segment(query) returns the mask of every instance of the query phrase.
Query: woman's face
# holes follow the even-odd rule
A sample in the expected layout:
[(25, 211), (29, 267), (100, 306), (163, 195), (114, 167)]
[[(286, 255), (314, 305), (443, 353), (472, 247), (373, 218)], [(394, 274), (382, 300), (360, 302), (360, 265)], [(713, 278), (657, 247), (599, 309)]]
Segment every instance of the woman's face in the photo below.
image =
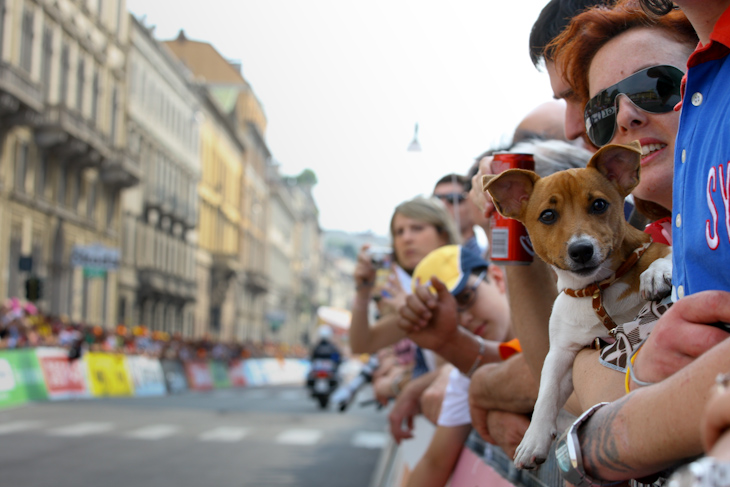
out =
[[(625, 96), (619, 95), (616, 101), (618, 110), (614, 135), (610, 143), (625, 144), (639, 139), (643, 152), (641, 163), (640, 184), (632, 191), (635, 196), (671, 209), (674, 147), (679, 121), (679, 112), (674, 111), (657, 114), (647, 112), (637, 107)], [(658, 65), (670, 65), (685, 71), (688, 57), (694, 47), (678, 42), (662, 29), (641, 27), (631, 29), (610, 40), (596, 54), (590, 65), (588, 77), (590, 96), (594, 96), (608, 87), (645, 68)]]
[(393, 220), (393, 245), (397, 260), (401, 267), (410, 273), (421, 260), (432, 251), (447, 243), (446, 237), (439, 234), (435, 226), (431, 224), (409, 218), (399, 213), (396, 213)]

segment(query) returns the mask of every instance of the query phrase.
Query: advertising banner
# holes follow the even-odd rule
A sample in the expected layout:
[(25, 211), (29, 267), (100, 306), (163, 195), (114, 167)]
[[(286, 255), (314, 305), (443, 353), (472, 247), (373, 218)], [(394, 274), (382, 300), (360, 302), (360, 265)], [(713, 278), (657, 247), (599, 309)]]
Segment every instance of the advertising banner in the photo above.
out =
[(85, 371), (86, 371), (84, 360), (77, 360), (69, 361), (68, 356), (68, 350), (61, 348), (52, 348), (42, 347), (35, 350), (48, 393), (48, 399), (55, 400), (88, 397), (89, 393)]
[(251, 360), (247, 360), (243, 362), (243, 366), (244, 374), (246, 380), (249, 385), (253, 386), (257, 386), (262, 385), (266, 383), (266, 379), (264, 373), (261, 368), (259, 359), (253, 359)]
[(231, 386), (236, 387), (243, 387), (247, 385), (244, 369), (243, 362), (242, 360), (233, 360), (229, 365), (228, 370), (228, 374), (230, 381)]
[(0, 407), (20, 404), (34, 400), (47, 400), (48, 395), (38, 361), (34, 350), (24, 349), (22, 350), (12, 350), (0, 352)]
[(89, 352), (84, 355), (87, 366), (90, 390), (92, 395), (97, 397), (102, 396), (131, 396), (133, 392), (132, 380), (126, 362), (126, 356), (119, 354), (115, 354), (99, 352)]
[(169, 393), (173, 394), (182, 392), (188, 389), (188, 385), (184, 368), (182, 362), (175, 360), (162, 360), (161, 364), (164, 374), (165, 382)]
[(185, 362), (184, 366), (190, 389), (195, 390), (211, 390), (214, 386), (213, 377), (208, 362), (204, 362)]
[(223, 388), (229, 388), (231, 385), (228, 373), (228, 368), (226, 364), (220, 361), (216, 361), (210, 360), (209, 365), (213, 380), (214, 386), (216, 389)]
[(160, 396), (165, 395), (166, 391), (165, 379), (163, 370), (159, 360), (143, 356), (127, 356), (127, 362), (133, 383), (135, 396)]

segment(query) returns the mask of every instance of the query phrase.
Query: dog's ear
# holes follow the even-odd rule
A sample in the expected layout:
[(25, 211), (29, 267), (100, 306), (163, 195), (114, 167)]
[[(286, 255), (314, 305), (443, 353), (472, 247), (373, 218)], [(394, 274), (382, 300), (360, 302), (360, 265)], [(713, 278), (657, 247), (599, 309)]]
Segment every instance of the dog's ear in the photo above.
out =
[(509, 169), (497, 175), (484, 175), (482, 179), (483, 190), (489, 192), (494, 202), (495, 207), (500, 214), (505, 217), (521, 220), (524, 209), (534, 188), (534, 184), (541, 177), (534, 172), (518, 169)]
[(625, 197), (639, 184), (640, 178), (640, 164), (642, 152), (640, 142), (635, 140), (628, 145), (621, 145), (617, 144), (607, 145), (602, 148), (592, 157), (587, 166), (596, 169), (615, 185), (622, 196)]

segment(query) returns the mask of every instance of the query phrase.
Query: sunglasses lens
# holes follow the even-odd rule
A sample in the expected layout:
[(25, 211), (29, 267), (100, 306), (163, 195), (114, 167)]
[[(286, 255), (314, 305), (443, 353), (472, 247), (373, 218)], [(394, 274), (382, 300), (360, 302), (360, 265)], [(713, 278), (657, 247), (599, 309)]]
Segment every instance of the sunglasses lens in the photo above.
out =
[(682, 71), (672, 66), (655, 66), (638, 72), (628, 77), (616, 84), (600, 92), (587, 103), (584, 114), (586, 126), (586, 132), (593, 143), (600, 147), (610, 142), (613, 137), (616, 126), (616, 99), (619, 94), (624, 94), (638, 107), (650, 113), (667, 113), (673, 110), (674, 106), (681, 100), (680, 89), (683, 75)]
[(590, 100), (585, 109), (585, 114), (586, 132), (593, 144), (600, 147), (607, 144), (613, 138), (616, 118), (615, 113), (615, 99), (618, 93), (617, 91), (611, 92), (603, 91), (597, 96)]

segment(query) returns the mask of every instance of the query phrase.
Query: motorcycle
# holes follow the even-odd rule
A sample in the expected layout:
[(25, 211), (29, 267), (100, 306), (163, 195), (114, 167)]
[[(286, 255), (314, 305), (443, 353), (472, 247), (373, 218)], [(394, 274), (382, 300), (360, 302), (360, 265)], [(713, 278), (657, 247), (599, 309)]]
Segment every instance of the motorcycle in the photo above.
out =
[(312, 361), (311, 368), (307, 377), (307, 386), (310, 390), (312, 397), (316, 398), (321, 409), (326, 409), (329, 404), (331, 394), (337, 389), (339, 381), (336, 372), (336, 364), (333, 360), (327, 359), (316, 359)]

